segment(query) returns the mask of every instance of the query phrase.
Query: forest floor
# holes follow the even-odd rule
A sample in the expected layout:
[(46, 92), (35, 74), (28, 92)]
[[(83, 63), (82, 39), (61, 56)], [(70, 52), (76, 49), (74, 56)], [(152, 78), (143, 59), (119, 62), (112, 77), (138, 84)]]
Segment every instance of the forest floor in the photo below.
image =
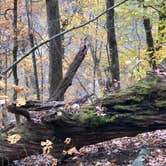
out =
[[(20, 162), (15, 165), (20, 166), (26, 165), (31, 166), (39, 166), (43, 165), (52, 166), (52, 165), (57, 166), (109, 166), (166, 166), (166, 130), (155, 130), (157, 131), (139, 134), (134, 137), (128, 137), (118, 138), (107, 141), (100, 143), (94, 145), (86, 146), (80, 149), (78, 153), (69, 158), (62, 161), (57, 164), (54, 158), (50, 155), (33, 155), (28, 157), (24, 159)], [(139, 155), (140, 151), (145, 151), (144, 155), (141, 156)]]
[[(142, 165), (149, 166), (166, 166), (166, 130), (155, 130), (157, 131), (140, 134), (134, 137), (127, 137), (119, 138), (89, 146), (84, 147), (79, 150), (79, 154), (67, 160), (60, 165), (67, 166), (144, 166)], [(137, 158), (139, 153), (142, 149), (145, 149), (149, 151), (149, 154), (148, 154), (142, 158), (140, 162), (136, 163), (135, 161), (135, 165), (132, 165), (134, 160)], [(140, 164), (142, 163), (143, 165)]]

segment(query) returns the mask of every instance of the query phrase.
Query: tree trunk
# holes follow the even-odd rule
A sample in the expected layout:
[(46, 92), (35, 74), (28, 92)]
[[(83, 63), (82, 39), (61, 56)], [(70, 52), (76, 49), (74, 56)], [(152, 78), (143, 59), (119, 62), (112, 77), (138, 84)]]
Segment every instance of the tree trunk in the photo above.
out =
[[(28, 6), (29, 6), (28, 0), (26, 0), (26, 9), (28, 21), (28, 28), (29, 38), (31, 46), (32, 49), (34, 46), (34, 39), (33, 30), (32, 15), (32, 11), (30, 11)], [(40, 91), (39, 87), (38, 74), (37, 70), (36, 57), (35, 52), (36, 51), (32, 52), (32, 60), (34, 73), (35, 83), (35, 88), (37, 99), (38, 100), (40, 100)], [(32, 8), (32, 4), (30, 1), (30, 5)]]
[(158, 30), (158, 45), (157, 49), (158, 51), (161, 47), (162, 48), (163, 43), (166, 43), (164, 42), (165, 38), (164, 37), (166, 33), (165, 31), (166, 25), (165, 26), (166, 22), (166, 2), (163, 1), (161, 4), (159, 13), (159, 17)]
[[(62, 71), (62, 59), (63, 53), (61, 37), (57, 37), (59, 38), (54, 39), (49, 42), (49, 81), (50, 86), (49, 93), (49, 97), (53, 99), (54, 101), (54, 95), (53, 97), (54, 92), (57, 88), (63, 76)], [(47, 14), (48, 31), (49, 37), (50, 38), (55, 35), (59, 33), (60, 33), (60, 20), (59, 11), (58, 0), (46, 0)], [(64, 95), (60, 96), (59, 100), (63, 100), (63, 96)]]
[[(151, 27), (150, 18), (148, 18), (148, 17), (144, 15), (143, 17), (143, 21), (145, 32), (146, 38), (147, 48), (147, 52), (149, 56), (149, 62), (150, 66), (152, 69), (156, 69), (156, 62), (155, 53), (154, 44)], [(144, 7), (144, 11), (146, 11), (146, 8), (148, 7), (142, 6)]]
[[(18, 36), (17, 21), (17, 7), (18, 1), (16, 0), (14, 0), (13, 16), (13, 30), (14, 34), (13, 43), (14, 41), (13, 46), (13, 64), (16, 60), (17, 62), (17, 58), (18, 44)], [(18, 85), (18, 80), (19, 82), (17, 72), (17, 66), (14, 66), (13, 68), (13, 72), (14, 84), (17, 85)], [(16, 101), (17, 97), (17, 93), (14, 89), (13, 100)], [(20, 118), (17, 114), (16, 116), (16, 122), (18, 123), (20, 122)]]
[[(120, 80), (120, 76), (119, 61), (117, 45), (116, 38), (115, 28), (114, 17), (114, 9), (113, 9), (107, 13), (107, 37), (109, 49), (110, 58), (111, 62), (109, 63), (111, 63), (111, 67), (112, 81), (116, 80), (118, 81)], [(114, 6), (114, 0), (107, 0), (107, 8), (109, 8), (113, 6)]]

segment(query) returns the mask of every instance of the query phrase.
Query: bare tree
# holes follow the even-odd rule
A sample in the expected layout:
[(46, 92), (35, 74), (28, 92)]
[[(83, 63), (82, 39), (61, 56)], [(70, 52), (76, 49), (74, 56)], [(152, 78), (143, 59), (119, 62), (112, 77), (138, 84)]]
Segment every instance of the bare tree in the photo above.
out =
[[(34, 46), (34, 37), (33, 28), (32, 13), (32, 1), (30, 0), (30, 3), (29, 2), (29, 0), (26, 0), (26, 9), (28, 21), (28, 30), (29, 38), (31, 46), (32, 49)], [(37, 70), (36, 57), (35, 52), (36, 51), (32, 52), (32, 60), (34, 73), (35, 83), (35, 88), (37, 99), (40, 100), (40, 91), (39, 87), (38, 74)], [(31, 4), (30, 5), (31, 9), (29, 10), (28, 4)]]
[[(18, 44), (18, 35), (17, 20), (17, 6), (18, 2), (19, 1), (15, 0), (13, 2), (14, 5), (13, 10), (13, 31), (14, 35), (13, 40), (13, 64), (16, 60), (17, 61)], [(13, 72), (14, 84), (17, 85), (18, 85), (19, 79), (18, 80), (17, 70), (17, 66), (14, 66), (13, 68)], [(16, 101), (17, 97), (17, 93), (14, 89), (13, 100)], [(20, 118), (19, 115), (14, 115), (16, 116), (16, 120), (17, 124), (20, 122)]]
[[(108, 46), (110, 59), (112, 79), (112, 81), (118, 81), (120, 80), (120, 76), (119, 61), (117, 45), (116, 38), (115, 26), (114, 19), (114, 9), (113, 9), (108, 12), (107, 13), (107, 34)], [(107, 9), (114, 6), (114, 0), (107, 0), (106, 4), (107, 8)], [(120, 85), (120, 83), (118, 87), (115, 88), (119, 89)]]
[[(49, 97), (53, 99), (54, 101), (53, 95), (53, 91), (54, 93), (59, 84), (62, 79), (63, 75), (62, 68), (62, 59), (63, 53), (61, 37), (60, 36), (55, 39), (51, 40), (49, 43), (49, 82), (50, 86), (49, 91)], [(46, 0), (47, 16), (48, 30), (49, 38), (59, 33), (60, 33), (60, 22), (59, 9), (58, 0)], [(63, 96), (62, 95), (59, 99), (59, 100), (63, 100)]]

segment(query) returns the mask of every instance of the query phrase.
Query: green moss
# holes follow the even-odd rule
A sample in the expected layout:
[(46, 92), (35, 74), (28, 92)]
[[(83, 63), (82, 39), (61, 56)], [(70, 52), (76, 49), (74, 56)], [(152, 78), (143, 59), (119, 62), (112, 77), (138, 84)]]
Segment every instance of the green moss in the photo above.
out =
[(31, 138), (29, 134), (28, 135), (29, 131), (28, 128), (26, 126), (20, 125), (16, 127), (15, 127), (7, 132), (4, 133), (0, 135), (0, 142), (7, 142), (7, 137), (14, 134), (19, 134), (21, 137), (22, 138), (26, 139), (24, 140), (29, 140), (29, 138)]
[(95, 110), (95, 106), (91, 105), (85, 105), (87, 106), (83, 106), (81, 109), (81, 110), (86, 112), (87, 111), (94, 111)]
[(126, 112), (126, 110), (130, 111), (134, 111), (138, 110), (138, 105), (136, 104), (134, 105), (117, 105), (113, 106), (113, 109), (118, 110), (125, 110)]
[(132, 87), (130, 88), (134, 90), (135, 88), (137, 90), (137, 94), (144, 94), (142, 95), (146, 94), (149, 94), (150, 90), (151, 92), (152, 87), (153, 87), (157, 84), (158, 78), (159, 77), (154, 76), (150, 76), (144, 79), (139, 81)]
[(144, 100), (144, 99), (145, 98), (140, 95), (134, 95), (136, 96), (131, 96), (130, 95), (129, 100), (132, 100), (134, 102), (140, 102)]
[(111, 120), (109, 116), (99, 116), (95, 114), (97, 113), (93, 110), (90, 110), (86, 109), (86, 111), (79, 112), (79, 114), (75, 114), (74, 117), (74, 119), (82, 123), (86, 126), (91, 127), (97, 127), (103, 125), (104, 125), (109, 122), (111, 121), (109, 120)]
[(7, 133), (2, 133), (0, 136), (0, 142), (3, 143), (7, 142), (7, 135), (8, 137)]
[(26, 140), (30, 140), (28, 139), (31, 138), (30, 134), (28, 133), (30, 133), (28, 128), (27, 125), (19, 125), (19, 126), (12, 128), (14, 129), (9, 130), (7, 134), (9, 135), (18, 134), (23, 138)]
[(166, 100), (158, 100), (160, 101), (156, 100), (155, 103), (156, 106), (160, 108), (161, 106), (162, 108), (165, 107), (166, 109)]

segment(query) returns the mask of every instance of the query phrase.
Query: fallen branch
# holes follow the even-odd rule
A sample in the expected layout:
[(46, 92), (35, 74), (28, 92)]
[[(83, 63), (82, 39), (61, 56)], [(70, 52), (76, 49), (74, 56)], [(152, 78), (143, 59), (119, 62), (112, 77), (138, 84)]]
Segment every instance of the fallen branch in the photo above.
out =
[(21, 115), (25, 117), (28, 121), (31, 121), (31, 118), (29, 112), (24, 108), (18, 107), (17, 108), (15, 104), (12, 104), (7, 106), (8, 111), (15, 114), (16, 115)]
[(11, 124), (6, 125), (4, 128), (0, 129), (0, 132), (1, 134), (8, 131), (9, 130), (15, 127), (15, 124), (13, 123), (9, 123)]

